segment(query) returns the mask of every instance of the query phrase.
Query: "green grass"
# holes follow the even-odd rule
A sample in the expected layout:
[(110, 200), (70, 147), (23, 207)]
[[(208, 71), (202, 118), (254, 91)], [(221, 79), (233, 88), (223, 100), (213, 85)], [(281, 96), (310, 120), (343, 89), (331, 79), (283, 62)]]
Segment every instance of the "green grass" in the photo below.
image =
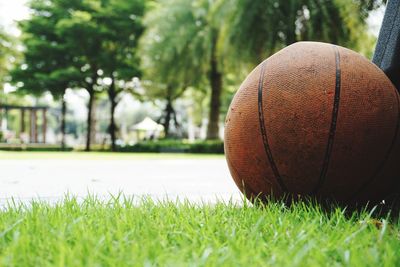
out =
[(318, 205), (303, 203), (299, 203), (289, 208), (278, 202), (274, 202), (262, 207), (254, 207), (245, 203), (241, 205), (225, 203), (195, 205), (188, 202), (163, 202), (155, 203), (150, 200), (141, 200), (117, 198), (110, 201), (103, 201), (90, 197), (82, 201), (67, 197), (64, 201), (51, 205), (34, 201), (29, 206), (11, 205), (0, 213), (0, 266), (7, 266), (308, 266), (400, 266), (400, 225), (398, 220), (384, 218), (373, 218), (367, 211), (345, 215), (344, 209), (337, 208), (325, 213)]
[(130, 153), (96, 152), (44, 152), (0, 151), (0, 160), (13, 159), (30, 159), (28, 160), (37, 159), (65, 159), (88, 160), (97, 160), (101, 159), (106, 160), (123, 160), (146, 159), (183, 159), (187, 158), (192, 159), (198, 159), (223, 158), (223, 155), (209, 154), (198, 154), (176, 153)]

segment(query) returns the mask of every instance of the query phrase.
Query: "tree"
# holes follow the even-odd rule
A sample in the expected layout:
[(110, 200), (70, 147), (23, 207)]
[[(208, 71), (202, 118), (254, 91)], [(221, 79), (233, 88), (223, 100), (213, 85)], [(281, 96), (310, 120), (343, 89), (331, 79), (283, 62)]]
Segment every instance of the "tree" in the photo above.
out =
[[(181, 36), (173, 33), (182, 28), (184, 24), (179, 25), (179, 23), (187, 23), (187, 13), (191, 8), (190, 3), (186, 1), (181, 1), (173, 6), (166, 6), (170, 1), (161, 1), (150, 6), (144, 22), (147, 29), (141, 39), (140, 46), (141, 63), (145, 80), (146, 96), (151, 99), (162, 99), (165, 104), (162, 116), (159, 120), (163, 125), (166, 137), (171, 137), (170, 129), (171, 122), (172, 120), (177, 128), (179, 124), (176, 118), (174, 104), (175, 100), (182, 96), (186, 89), (190, 86), (204, 84), (204, 80), (203, 75), (194, 71), (193, 58), (185, 56), (191, 53), (190, 40), (190, 36)], [(172, 13), (166, 13), (168, 8), (171, 8)], [(188, 35), (191, 32), (183, 32)], [(166, 17), (165, 14), (171, 14)], [(189, 19), (192, 20), (189, 15)]]
[(39, 95), (47, 91), (51, 93), (57, 99), (61, 99), (61, 135), (62, 133), (61, 146), (63, 150), (65, 147), (65, 136), (66, 122), (65, 120), (67, 108), (64, 96), (67, 88), (72, 88), (79, 84), (82, 78), (75, 58), (69, 53), (70, 49), (65, 43), (64, 37), (57, 34), (57, 22), (66, 17), (65, 11), (57, 5), (55, 1), (51, 2), (43, 0), (35, 0), (28, 3), (32, 13), (31, 19), (23, 21), (19, 24), (23, 34), (22, 39), (25, 48), (23, 52), (23, 61), (12, 72), (12, 77), (14, 84), (18, 85), (19, 92)]
[(298, 41), (310, 40), (334, 43), (356, 49), (360, 47), (367, 37), (367, 29), (366, 20), (370, 11), (378, 7), (381, 1), (314, 0), (290, 0), (286, 1), (260, 0), (249, 1), (243, 0), (230, 1), (226, 8), (230, 10), (229, 23), (230, 27), (226, 28), (228, 41), (236, 52), (236, 56), (242, 60), (258, 63), (277, 50)]
[[(164, 61), (167, 63), (161, 63), (158, 69), (160, 73), (167, 73), (176, 75), (176, 80), (181, 79), (180, 84), (188, 82), (190, 86), (199, 87), (204, 86), (204, 80), (207, 79), (210, 89), (209, 123), (207, 133), (207, 139), (215, 139), (219, 137), (219, 116), (221, 104), (221, 97), (223, 86), (223, 77), (224, 71), (223, 64), (224, 53), (222, 28), (225, 10), (221, 7), (225, 1), (211, 0), (197, 0), (193, 1), (177, 0), (163, 0), (158, 2), (158, 5), (148, 14), (149, 22), (149, 31), (152, 31), (155, 38), (158, 39), (158, 46), (163, 53), (174, 55)], [(183, 80), (182, 76), (187, 79)], [(181, 86), (177, 87), (178, 91)]]
[(119, 101), (118, 96), (123, 90), (123, 86), (118, 86), (135, 77), (140, 76), (139, 65), (139, 60), (137, 56), (137, 48), (139, 38), (143, 31), (142, 20), (144, 9), (144, 0), (133, 0), (129, 1), (121, 0), (109, 0), (102, 3), (102, 8), (98, 10), (98, 14), (95, 14), (98, 26), (103, 29), (100, 67), (104, 72), (106, 77), (110, 81), (107, 89), (107, 93), (110, 103), (110, 121), (108, 129), (111, 139), (111, 147), (112, 151), (116, 151), (116, 132), (117, 128), (115, 120), (115, 110)]
[(73, 1), (63, 0), (51, 0), (58, 5), (56, 7), (67, 12), (67, 17), (63, 18), (56, 23), (56, 35), (63, 36), (65, 46), (68, 47), (68, 53), (74, 60), (80, 64), (80, 73), (82, 77), (78, 84), (79, 87), (83, 88), (88, 92), (89, 98), (87, 105), (88, 108), (87, 119), (86, 152), (91, 150), (92, 135), (94, 131), (93, 116), (93, 111), (96, 93), (102, 91), (103, 88), (99, 82), (101, 74), (100, 64), (101, 60), (102, 34), (102, 28), (98, 29), (97, 19), (92, 15), (96, 14), (101, 7), (100, 1), (94, 0)]
[[(111, 116), (109, 130), (112, 142), (112, 149), (115, 150), (116, 128), (114, 117), (115, 109), (118, 102), (117, 96), (122, 90), (120, 84), (122, 80), (128, 80), (135, 76), (139, 75), (138, 66), (138, 61), (135, 50), (138, 39), (142, 31), (141, 20), (144, 10), (144, 0), (131, 1), (115, 0), (31, 0), (30, 5), (33, 17), (20, 25), (25, 34), (24, 41), (26, 45), (25, 62), (15, 74), (16, 79), (24, 82), (24, 88), (30, 92), (41, 93), (47, 90), (58, 96), (62, 96), (67, 88), (83, 88), (89, 93), (87, 124), (86, 151), (90, 150), (93, 128), (93, 110), (96, 94), (101, 91), (107, 90), (111, 106)], [(65, 101), (63, 101), (63, 113), (65, 113)], [(61, 128), (65, 128), (64, 122)]]
[(122, 90), (120, 82), (132, 79), (135, 76), (139, 75), (138, 66), (138, 62), (135, 49), (138, 39), (142, 31), (141, 18), (144, 11), (144, 4), (143, 0), (128, 1), (118, 0), (89, 0), (77, 1), (77, 6), (74, 2), (63, 0), (52, 0), (58, 1), (63, 3), (64, 10), (68, 10), (70, 15), (57, 23), (57, 28), (58, 34), (65, 37), (67, 46), (71, 48), (70, 53), (82, 63), (81, 72), (84, 77), (82, 87), (86, 89), (89, 95), (87, 129), (86, 150), (90, 151), (92, 131), (92, 112), (96, 94), (101, 91), (107, 90), (108, 96), (111, 103), (109, 132), (112, 140), (112, 149), (115, 150), (116, 133), (116, 124), (114, 118), (115, 109), (118, 103), (118, 95)]

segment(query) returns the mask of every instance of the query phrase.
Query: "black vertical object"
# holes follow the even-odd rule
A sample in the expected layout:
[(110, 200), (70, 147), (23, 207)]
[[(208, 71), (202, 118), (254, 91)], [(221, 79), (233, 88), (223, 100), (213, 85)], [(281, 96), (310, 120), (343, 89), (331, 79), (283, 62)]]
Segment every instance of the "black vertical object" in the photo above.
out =
[(376, 47), (374, 55), (372, 60), (379, 68), (383, 70), (399, 91), (400, 91), (400, 0), (389, 0), (386, 9), (382, 25)]

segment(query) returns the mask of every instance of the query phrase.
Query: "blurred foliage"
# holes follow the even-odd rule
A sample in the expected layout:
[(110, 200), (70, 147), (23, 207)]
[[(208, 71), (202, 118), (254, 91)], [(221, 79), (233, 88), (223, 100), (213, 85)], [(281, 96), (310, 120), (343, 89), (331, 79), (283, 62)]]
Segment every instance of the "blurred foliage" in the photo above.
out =
[(235, 52), (235, 58), (256, 63), (261, 61), (278, 50), (297, 41), (319, 41), (337, 44), (369, 54), (373, 46), (365, 47), (365, 41), (372, 38), (369, 35), (366, 20), (370, 11), (376, 9), (383, 3), (379, 0), (360, 0), (356, 1), (342, 0), (290, 0), (286, 1), (264, 0), (249, 1), (245, 0), (233, 0), (228, 2), (227, 8), (231, 10), (227, 25), (227, 43), (232, 43), (232, 47)]
[(68, 12), (56, 6), (56, 1), (36, 0), (32, 0), (28, 3), (32, 13), (31, 17), (27, 20), (20, 22), (20, 27), (22, 31), (22, 41), (25, 47), (23, 55), (23, 60), (20, 65), (16, 67), (12, 73), (14, 83), (17, 85), (19, 92), (23, 94), (27, 93), (39, 95), (46, 91), (50, 91), (55, 98), (59, 98), (63, 96), (66, 88), (80, 85), (79, 81), (82, 79), (79, 68), (80, 62), (69, 53), (70, 48), (66, 43), (65, 37), (57, 33), (57, 22), (69, 15)]
[(210, 90), (209, 123), (207, 137), (211, 139), (218, 138), (218, 127), (221, 102), (221, 93), (223, 85), (224, 63), (224, 49), (222, 41), (222, 26), (226, 13), (224, 8), (222, 8), (224, 1), (197, 0), (193, 1), (179, 0), (161, 0), (156, 2), (147, 14), (145, 20), (147, 28), (143, 41), (143, 67), (154, 80), (164, 84), (167, 91), (166, 97), (174, 99), (174, 95), (178, 95), (189, 86), (203, 90)]
[(17, 45), (17, 40), (12, 36), (6, 32), (4, 28), (0, 27), (0, 97), (3, 98), (4, 90), (4, 84), (9, 81), (10, 78), (9, 73), (11, 69), (16, 62), (18, 58), (19, 54), (18, 50), (16, 49)]
[(22, 151), (43, 152), (51, 152), (66, 151), (70, 151), (74, 150), (71, 147), (61, 148), (57, 145), (39, 144), (22, 144), (24, 145), (16, 144), (0, 144), (0, 151)]
[[(114, 120), (114, 113), (123, 92), (131, 92), (137, 99), (156, 102), (164, 111), (159, 120), (168, 132), (171, 122), (175, 124), (175, 129), (184, 124), (176, 117), (176, 99), (187, 99), (188, 112), (196, 125), (200, 125), (208, 114), (208, 138), (218, 138), (219, 115), (226, 112), (232, 95), (246, 74), (259, 62), (280, 49), (297, 41), (309, 40), (335, 43), (358, 51), (367, 56), (371, 55), (375, 38), (369, 34), (366, 21), (370, 12), (380, 7), (384, 1), (378, 0), (295, 0), (280, 1), (276, 0), (192, 0), (30, 0), (28, 4), (32, 16), (19, 24), (23, 34), (21, 40), (25, 48), (21, 62), (11, 72), (13, 81), (20, 93), (40, 95), (47, 91), (51, 92), (56, 99), (62, 99), (66, 89), (84, 88), (89, 93), (87, 131), (87, 148), (91, 148), (92, 108), (99, 93), (108, 97), (110, 117), (109, 127), (102, 125), (102, 129), (108, 131), (114, 144), (118, 128)], [(14, 41), (0, 30), (0, 86), (8, 74), (14, 54)], [(141, 77), (141, 83), (132, 81), (133, 77)]]
[(208, 132), (213, 139), (218, 129), (218, 115), (221, 110), (221, 89), (227, 90), (227, 78), (231, 72), (241, 77), (243, 67), (247, 73), (256, 64), (280, 49), (297, 41), (308, 40), (328, 42), (337, 44), (357, 50), (368, 56), (372, 51), (374, 39), (368, 32), (366, 20), (370, 11), (379, 7), (383, 3), (377, 0), (373, 1), (323, 0), (290, 0), (286, 1), (266, 0), (256, 0), (252, 1), (242, 0), (223, 1), (219, 0), (197, 0), (193, 1), (179, 0), (161, 0), (153, 2), (145, 18), (146, 31), (141, 43), (142, 65), (146, 78), (152, 81), (149, 96), (164, 98), (175, 100), (189, 86), (209, 93), (209, 124), (214, 125)]
[(87, 149), (90, 149), (92, 122), (92, 111), (96, 92), (107, 91), (113, 108), (110, 128), (114, 134), (114, 142), (116, 126), (113, 113), (118, 102), (118, 96), (126, 82), (139, 75), (139, 60), (136, 53), (136, 46), (140, 35), (143, 29), (141, 22), (144, 10), (144, 0), (133, 1), (115, 0), (86, 0), (80, 1), (58, 0), (32, 0), (28, 3), (32, 13), (31, 18), (20, 23), (23, 34), (23, 41), (26, 48), (24, 52), (24, 61), (13, 73), (15, 83), (19, 88), (20, 92), (39, 94), (49, 90), (56, 98), (62, 98), (67, 88), (85, 88), (89, 94), (87, 132)]
[(215, 154), (224, 154), (224, 146), (222, 140), (216, 140), (198, 141), (191, 143), (183, 140), (165, 139), (149, 141), (143, 141), (136, 144), (132, 146), (127, 146), (119, 147), (117, 151), (124, 152), (128, 152), (167, 153), (173, 152), (186, 153), (192, 153)]

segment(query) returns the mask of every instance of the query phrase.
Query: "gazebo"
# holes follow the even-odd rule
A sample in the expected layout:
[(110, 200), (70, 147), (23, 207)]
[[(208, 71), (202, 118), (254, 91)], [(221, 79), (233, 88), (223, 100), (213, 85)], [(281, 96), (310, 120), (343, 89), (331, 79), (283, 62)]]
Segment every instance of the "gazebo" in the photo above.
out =
[[(2, 127), (7, 128), (7, 124), (8, 112), (11, 110), (19, 110), (21, 118), (20, 129), (20, 139), (22, 134), (26, 132), (26, 115), (28, 112), (29, 126), (29, 143), (46, 143), (47, 119), (47, 113), (48, 107), (44, 106), (30, 106), (8, 105), (0, 104), (0, 112), (4, 121), (6, 122), (4, 126), (2, 122)], [(42, 137), (40, 142), (38, 136), (39, 128), (38, 121), (38, 117), (41, 113), (42, 118), (41, 129)]]
[(144, 120), (134, 125), (130, 128), (130, 130), (136, 132), (136, 137), (137, 141), (144, 139), (151, 139), (160, 137), (164, 130), (164, 126), (160, 124), (159, 124), (147, 116)]

